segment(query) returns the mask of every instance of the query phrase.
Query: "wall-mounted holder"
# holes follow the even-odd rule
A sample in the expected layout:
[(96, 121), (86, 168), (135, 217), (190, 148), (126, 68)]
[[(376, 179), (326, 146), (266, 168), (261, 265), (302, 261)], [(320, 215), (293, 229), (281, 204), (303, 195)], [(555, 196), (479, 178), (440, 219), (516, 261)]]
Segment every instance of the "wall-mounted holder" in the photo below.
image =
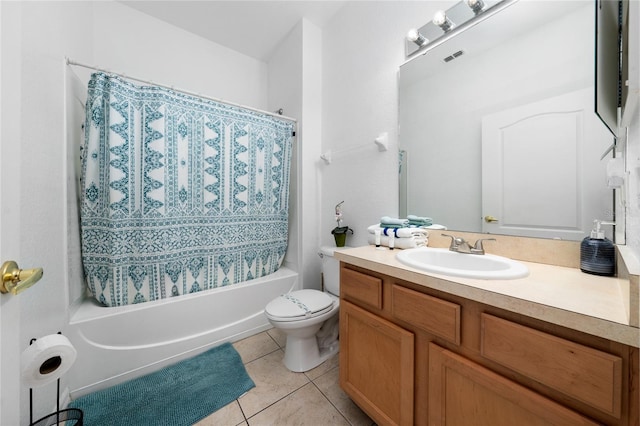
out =
[(388, 150), (388, 133), (386, 132), (382, 132), (374, 141), (375, 143), (378, 147), (379, 152), (383, 152)]
[(330, 149), (320, 156), (320, 157), (324, 162), (327, 166), (328, 165), (332, 163), (332, 152)]
[[(327, 165), (331, 164), (333, 160), (333, 155), (339, 155), (362, 149), (370, 145), (362, 145), (334, 152), (329, 150), (322, 154), (320, 157), (324, 162)], [(388, 132), (383, 132), (374, 139), (374, 142), (377, 147), (379, 152), (383, 152), (388, 150)]]

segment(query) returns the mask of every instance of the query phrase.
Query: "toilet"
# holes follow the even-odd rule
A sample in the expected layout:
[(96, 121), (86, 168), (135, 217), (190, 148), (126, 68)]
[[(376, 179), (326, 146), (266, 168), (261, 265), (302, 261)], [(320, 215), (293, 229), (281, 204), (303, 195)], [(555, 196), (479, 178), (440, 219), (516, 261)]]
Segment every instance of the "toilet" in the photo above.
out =
[(336, 247), (322, 247), (319, 254), (322, 259), (322, 267), (324, 286), (324, 291), (309, 289), (293, 291), (279, 296), (267, 304), (265, 311), (266, 316), (273, 327), (281, 330), (287, 335), (284, 362), (287, 368), (294, 372), (302, 372), (307, 371), (317, 366), (337, 352), (339, 348), (338, 335), (339, 289), (339, 261), (333, 257)]

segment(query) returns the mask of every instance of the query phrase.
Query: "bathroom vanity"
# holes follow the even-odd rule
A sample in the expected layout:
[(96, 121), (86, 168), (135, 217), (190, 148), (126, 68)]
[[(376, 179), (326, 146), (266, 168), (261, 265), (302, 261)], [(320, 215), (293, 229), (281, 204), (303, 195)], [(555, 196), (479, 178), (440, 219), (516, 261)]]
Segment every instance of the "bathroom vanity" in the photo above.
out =
[(577, 243), (537, 240), (533, 243), (554, 244), (553, 261), (538, 264), (527, 257), (547, 252), (546, 247), (526, 247), (519, 238), (499, 237), (495, 247), (511, 248), (512, 257), (522, 261), (531, 270), (527, 278), (497, 281), (460, 278), (431, 274), (403, 265), (394, 257), (399, 250), (378, 250), (370, 245), (335, 253), (341, 262), (340, 355), (340, 383), (345, 392), (379, 425), (463, 425), (476, 424), (493, 425), (584, 424), (637, 425), (640, 421), (640, 347), (638, 275), (638, 264), (628, 265), (619, 257), (617, 277), (603, 277), (585, 274), (572, 265)]

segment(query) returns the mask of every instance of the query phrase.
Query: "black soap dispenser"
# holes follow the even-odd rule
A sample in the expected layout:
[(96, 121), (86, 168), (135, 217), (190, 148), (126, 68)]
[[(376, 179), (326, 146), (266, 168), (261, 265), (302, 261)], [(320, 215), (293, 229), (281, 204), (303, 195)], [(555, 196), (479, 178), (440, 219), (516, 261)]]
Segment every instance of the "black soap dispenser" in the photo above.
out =
[(610, 240), (605, 237), (604, 231), (601, 230), (601, 225), (615, 225), (611, 222), (605, 222), (598, 220), (594, 220), (594, 226), (589, 237), (584, 238), (581, 244), (580, 251), (580, 268), (582, 272), (598, 275), (607, 276), (611, 276), (615, 275), (615, 261), (616, 257), (614, 244)]

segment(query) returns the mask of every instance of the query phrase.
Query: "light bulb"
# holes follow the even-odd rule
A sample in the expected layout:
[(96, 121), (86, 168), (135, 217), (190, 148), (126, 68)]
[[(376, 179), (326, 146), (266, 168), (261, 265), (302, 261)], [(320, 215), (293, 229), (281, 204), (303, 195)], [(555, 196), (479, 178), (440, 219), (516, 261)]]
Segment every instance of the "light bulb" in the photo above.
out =
[(428, 39), (425, 38), (420, 32), (415, 29), (410, 29), (412, 30), (409, 30), (406, 37), (409, 41), (413, 42), (419, 46), (422, 46), (428, 43)]
[(467, 5), (471, 8), (473, 12), (477, 15), (482, 12), (485, 6), (485, 4), (483, 0), (466, 0)]
[(452, 21), (447, 17), (445, 12), (441, 10), (440, 10), (435, 13), (432, 21), (435, 25), (439, 26), (442, 30), (446, 32), (451, 30), (452, 29), (454, 25)]
[(433, 19), (433, 23), (438, 26), (440, 26), (445, 23), (447, 17), (446, 16), (445, 12), (441, 10), (438, 10), (434, 15)]

